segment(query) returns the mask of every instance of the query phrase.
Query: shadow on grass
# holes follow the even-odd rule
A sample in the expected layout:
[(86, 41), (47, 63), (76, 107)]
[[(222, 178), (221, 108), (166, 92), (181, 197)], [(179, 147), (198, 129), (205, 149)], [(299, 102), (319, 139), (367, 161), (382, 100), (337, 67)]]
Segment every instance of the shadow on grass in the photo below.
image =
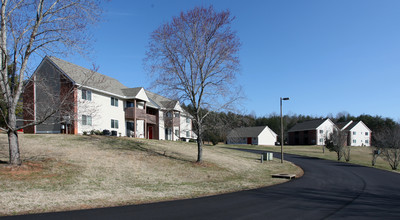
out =
[[(148, 147), (148, 144), (138, 142), (133, 139), (129, 139), (116, 137), (102, 137), (100, 141), (104, 144), (108, 146), (104, 147), (107, 149), (117, 150), (138, 151), (147, 153), (150, 154), (148, 155), (165, 157), (174, 160), (190, 163), (195, 163), (195, 162), (185, 158), (179, 157), (179, 154), (173, 152), (161, 151), (162, 152), (146, 147), (146, 144)], [(177, 155), (172, 155), (175, 154)]]

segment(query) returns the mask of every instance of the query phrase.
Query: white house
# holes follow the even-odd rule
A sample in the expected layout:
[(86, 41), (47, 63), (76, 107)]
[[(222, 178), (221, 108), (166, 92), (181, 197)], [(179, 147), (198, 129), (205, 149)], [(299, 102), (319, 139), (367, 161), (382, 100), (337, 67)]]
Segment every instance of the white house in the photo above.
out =
[(372, 131), (361, 121), (356, 122), (350, 121), (351, 122), (342, 123), (338, 124), (338, 126), (342, 131), (346, 131), (347, 133), (347, 142), (348, 146), (371, 146), (371, 135)]
[(277, 134), (273, 131), (267, 126), (260, 126), (256, 127), (245, 127), (233, 129), (227, 136), (227, 144), (241, 144), (262, 145), (274, 145), (277, 139)]
[(108, 130), (113, 135), (130, 136), (141, 138), (165, 140), (175, 140), (196, 138), (192, 130), (192, 117), (181, 108), (179, 101), (170, 99), (148, 91), (141, 87), (133, 88), (128, 88), (115, 79), (76, 65), (60, 59), (46, 56), (42, 61), (25, 87), (24, 96), (24, 121), (27, 123), (44, 118), (55, 110), (59, 109), (42, 124), (29, 127), (25, 129), (25, 133), (61, 133), (80, 134), (94, 130)]
[(324, 145), (326, 139), (329, 135), (333, 133), (333, 129), (338, 127), (328, 118), (326, 119), (320, 119), (307, 121), (299, 123), (294, 126), (288, 131), (289, 141), (289, 145)]

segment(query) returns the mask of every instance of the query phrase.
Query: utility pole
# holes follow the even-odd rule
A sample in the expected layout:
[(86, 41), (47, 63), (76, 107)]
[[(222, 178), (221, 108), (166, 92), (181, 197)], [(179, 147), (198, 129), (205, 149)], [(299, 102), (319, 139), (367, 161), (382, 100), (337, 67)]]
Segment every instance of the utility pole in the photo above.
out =
[(280, 108), (281, 124), (281, 163), (283, 163), (283, 140), (284, 142), (283, 133), (283, 123), (282, 108), (282, 100), (289, 100), (289, 97), (282, 98), (281, 96), (280, 101)]

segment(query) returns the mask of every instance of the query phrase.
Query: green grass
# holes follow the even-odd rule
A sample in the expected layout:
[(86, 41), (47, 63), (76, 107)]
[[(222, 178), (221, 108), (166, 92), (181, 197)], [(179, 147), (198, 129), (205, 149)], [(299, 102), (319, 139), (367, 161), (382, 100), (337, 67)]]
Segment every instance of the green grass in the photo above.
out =
[[(203, 150), (204, 163), (195, 163), (197, 156), (197, 145), (193, 143), (96, 136), (52, 135), (28, 135), (20, 134), (20, 145), (23, 164), (20, 168), (9, 167), (6, 163), (0, 164), (0, 215), (8, 215), (45, 212), (144, 203), (197, 197), (255, 188), (281, 183), (286, 180), (270, 178), (272, 173), (290, 173), (301, 175), (303, 170), (290, 163), (281, 164), (276, 160), (260, 164), (259, 155), (224, 148), (224, 146), (205, 146)], [(8, 161), (7, 137), (3, 133), (0, 137), (0, 161)]]
[[(287, 146), (285, 145), (283, 149), (284, 153), (287, 153), (312, 157), (315, 157), (323, 159), (333, 160), (337, 160), (337, 156), (335, 152), (331, 152), (327, 149), (323, 152), (323, 146), (309, 146), (311, 145), (303, 146)], [(351, 147), (351, 154), (349, 163), (355, 164), (372, 167), (372, 157), (373, 147), (363, 147)], [(244, 145), (232, 145), (233, 147), (238, 148), (256, 149), (274, 152), (280, 152), (282, 147), (278, 146), (266, 146)], [(385, 161), (382, 157), (378, 157), (376, 161), (375, 168), (377, 168), (392, 171), (390, 166), (387, 161)], [(343, 156), (341, 161), (345, 162)]]

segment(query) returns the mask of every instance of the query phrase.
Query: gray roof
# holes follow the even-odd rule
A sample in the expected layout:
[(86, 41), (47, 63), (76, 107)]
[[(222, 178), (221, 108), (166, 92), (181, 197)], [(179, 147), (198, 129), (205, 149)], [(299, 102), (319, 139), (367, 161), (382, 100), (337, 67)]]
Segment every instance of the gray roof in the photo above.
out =
[(261, 132), (268, 126), (258, 126), (256, 127), (246, 127), (236, 128), (231, 131), (228, 135), (228, 137), (258, 137)]
[(136, 97), (142, 88), (143, 87), (138, 87), (134, 88), (125, 88), (121, 89), (123, 94), (128, 97)]
[[(48, 60), (49, 60), (58, 68), (64, 73), (74, 82), (82, 86), (95, 89), (106, 92), (126, 98), (136, 98), (140, 91), (144, 87), (129, 88), (127, 87), (117, 80), (113, 78), (74, 64), (55, 57), (51, 57), (47, 56)], [(146, 90), (145, 89), (146, 94), (149, 99), (149, 102), (147, 102), (147, 106), (155, 108), (173, 109), (179, 101), (173, 100), (151, 92)]]
[(337, 122), (336, 125), (339, 129), (341, 129), (349, 123), (350, 122)]
[(61, 70), (72, 80), (76, 83), (82, 86), (93, 88), (99, 90), (108, 92), (116, 95), (123, 96), (125, 95), (122, 89), (128, 89), (128, 87), (124, 86), (122, 83), (115, 79), (99, 73), (74, 64), (55, 57), (48, 57), (50, 61), (51, 61)]
[(345, 131), (349, 131), (356, 126), (359, 122), (360, 121), (353, 121), (352, 123), (345, 128)]
[(170, 99), (160, 95), (153, 93), (149, 91), (145, 90), (146, 94), (151, 101), (152, 101), (161, 108), (167, 109), (171, 109), (175, 107), (178, 101)]
[(303, 123), (298, 123), (291, 128), (288, 132), (303, 131), (310, 130), (314, 130), (318, 128), (321, 124), (327, 120), (328, 119), (315, 119), (317, 120), (313, 120), (302, 122)]

